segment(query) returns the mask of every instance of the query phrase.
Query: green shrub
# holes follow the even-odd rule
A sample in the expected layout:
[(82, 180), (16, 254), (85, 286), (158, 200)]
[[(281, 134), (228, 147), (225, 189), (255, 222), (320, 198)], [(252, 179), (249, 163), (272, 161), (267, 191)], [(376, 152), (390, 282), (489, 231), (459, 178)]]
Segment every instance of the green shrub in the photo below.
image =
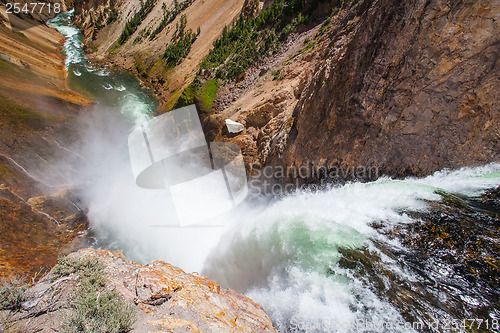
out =
[(0, 310), (11, 310), (16, 311), (20, 309), (22, 304), (26, 299), (25, 294), (27, 287), (23, 280), (16, 277), (4, 282), (0, 286)]
[(278, 71), (274, 71), (272, 72), (273, 80), (277, 80), (279, 79), (280, 71), (279, 69)]
[(189, 105), (193, 104), (197, 104), (195, 102), (195, 97), (196, 93), (199, 88), (199, 83), (200, 82), (195, 79), (192, 83), (183, 90), (180, 96), (177, 100), (174, 106), (174, 108), (178, 108)]
[(174, 108), (178, 108), (189, 105), (194, 104), (196, 105), (198, 110), (205, 113), (210, 113), (212, 110), (212, 104), (217, 92), (219, 86), (219, 82), (216, 79), (208, 80), (203, 86), (196, 78), (189, 86), (185, 88), (175, 104)]
[[(276, 0), (259, 13), (256, 17), (245, 15), (246, 11), (242, 11), (240, 17), (232, 27), (224, 27), (221, 35), (214, 43), (213, 48), (200, 64), (200, 71), (208, 72), (210, 76), (222, 79), (233, 79), (263, 58), (271, 54), (275, 54), (279, 52), (281, 45), (299, 25), (308, 23), (319, 3), (327, 0)], [(328, 27), (327, 23), (322, 31), (323, 34)]]
[(328, 17), (323, 23), (319, 31), (317, 32), (316, 37), (316, 38), (324, 34), (327, 30), (331, 21), (330, 17), (329, 19)]
[(75, 273), (79, 275), (83, 278), (91, 276), (95, 274), (100, 274), (102, 275), (104, 271), (104, 267), (100, 261), (96, 257), (82, 258), (76, 258), (70, 255), (71, 256), (67, 256), (59, 258), (57, 263), (52, 270), (51, 273), (57, 277), (66, 276)]
[(199, 104), (200, 108), (203, 112), (211, 112), (212, 105), (213, 101), (215, 98), (218, 88), (219, 85), (217, 80), (209, 80), (200, 90), (200, 92), (197, 98), (199, 100)]
[(121, 35), (120, 36), (117, 41), (117, 45), (123, 45), (128, 39), (137, 29), (138, 27), (151, 11), (154, 7), (156, 3), (156, 0), (146, 0), (142, 5), (139, 11), (126, 23)]
[(106, 23), (107, 24), (109, 25), (110, 24), (118, 19), (119, 13), (117, 9), (115, 8), (111, 8), (113, 9), (109, 9), (109, 12), (108, 17)]
[[(215, 73), (215, 77), (226, 79), (230, 79), (239, 75), (254, 63), (271, 53), (278, 53), (280, 46), (279, 41), (283, 41), (287, 38), (289, 34), (295, 30), (298, 24), (295, 18), (305, 7), (305, 2), (301, 0), (276, 0), (256, 17), (246, 17), (242, 14), (235, 25), (231, 28), (225, 27), (221, 35), (214, 43), (214, 47), (204, 59), (199, 68), (209, 70)], [(304, 21), (301, 15), (300, 17), (301, 24)]]
[(196, 33), (195, 33), (190, 29), (186, 31), (187, 19), (185, 14), (181, 16), (180, 23), (177, 24), (175, 33), (173, 35), (170, 42), (167, 46), (163, 56), (163, 58), (168, 68), (174, 67), (180, 63), (189, 53), (192, 45), (197, 38), (200, 32), (199, 27)]
[(164, 14), (162, 20), (157, 28), (153, 31), (149, 37), (150, 40), (153, 40), (157, 35), (163, 31), (165, 27), (175, 19), (175, 16), (170, 14), (172, 13), (171, 12), (167, 10)]
[(60, 332), (71, 333), (81, 332), (94, 333), (117, 333), (130, 331), (135, 321), (135, 309), (133, 305), (125, 302), (120, 294), (114, 291), (105, 290), (106, 280), (104, 273), (104, 265), (96, 258), (75, 258), (69, 255), (68, 257), (60, 258), (58, 264), (53, 268), (52, 273), (57, 276), (65, 276), (74, 273), (80, 276), (80, 285), (76, 290), (71, 309), (64, 321)]
[(133, 305), (124, 303), (121, 295), (114, 291), (106, 291), (99, 293), (93, 288), (88, 286), (79, 288), (78, 293), (74, 302), (72, 311), (66, 319), (60, 332), (73, 333), (81, 332), (98, 333), (117, 333), (130, 331), (135, 321), (135, 311)]
[(151, 40), (153, 40), (158, 34), (162, 32), (167, 25), (174, 21), (177, 16), (185, 9), (191, 5), (194, 0), (186, 0), (179, 4), (177, 3), (171, 11), (167, 10), (165, 4), (162, 5), (162, 10), (163, 8), (164, 14), (162, 20), (159, 25), (151, 34), (149, 38)]
[(137, 37), (134, 39), (133, 44), (134, 45), (138, 43), (141, 43), (144, 38), (148, 37), (151, 33), (150, 29), (144, 28), (139, 32)]

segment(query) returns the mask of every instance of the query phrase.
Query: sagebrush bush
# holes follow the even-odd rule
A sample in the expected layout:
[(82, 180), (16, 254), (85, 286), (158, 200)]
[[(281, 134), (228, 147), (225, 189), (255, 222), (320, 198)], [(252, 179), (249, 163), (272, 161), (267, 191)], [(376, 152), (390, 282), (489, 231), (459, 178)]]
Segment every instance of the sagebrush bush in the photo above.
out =
[(75, 273), (79, 274), (82, 277), (87, 277), (97, 273), (102, 275), (103, 273), (104, 267), (100, 261), (95, 257), (85, 258), (76, 258), (72, 256), (67, 256), (59, 258), (57, 263), (52, 270), (51, 273), (57, 277), (66, 276)]
[(53, 268), (52, 273), (56, 276), (66, 276), (74, 273), (80, 276), (80, 285), (76, 290), (70, 312), (64, 320), (61, 332), (72, 333), (80, 332), (93, 333), (117, 333), (130, 331), (135, 321), (135, 307), (130, 303), (126, 303), (118, 292), (105, 290), (106, 280), (104, 270), (104, 265), (96, 258), (77, 258), (69, 256), (68, 257), (60, 258), (58, 264)]
[(117, 333), (130, 331), (135, 321), (135, 311), (133, 305), (124, 303), (121, 295), (114, 291), (105, 291), (101, 293), (87, 286), (79, 289), (71, 312), (65, 321), (61, 331), (68, 333), (84, 332), (95, 333)]
[(24, 280), (17, 277), (15, 277), (0, 283), (0, 310), (11, 310), (16, 311), (21, 309), (22, 304), (26, 299), (25, 292), (28, 287), (24, 282)]

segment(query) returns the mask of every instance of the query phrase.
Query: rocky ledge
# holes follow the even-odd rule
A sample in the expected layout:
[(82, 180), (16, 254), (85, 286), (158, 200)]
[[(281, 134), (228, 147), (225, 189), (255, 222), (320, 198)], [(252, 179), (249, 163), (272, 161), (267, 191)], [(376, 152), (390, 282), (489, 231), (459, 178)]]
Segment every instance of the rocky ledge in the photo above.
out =
[(225, 289), (205, 277), (186, 273), (180, 269), (161, 261), (156, 261), (143, 265), (127, 260), (121, 252), (113, 252), (106, 250), (83, 249), (60, 260), (50, 273), (37, 282), (28, 287), (2, 287), (0, 293), (12, 302), (1, 304), (0, 318), (6, 327), (0, 329), (18, 329), (24, 332), (126, 332), (277, 332), (263, 309), (257, 304), (243, 295), (231, 289)]

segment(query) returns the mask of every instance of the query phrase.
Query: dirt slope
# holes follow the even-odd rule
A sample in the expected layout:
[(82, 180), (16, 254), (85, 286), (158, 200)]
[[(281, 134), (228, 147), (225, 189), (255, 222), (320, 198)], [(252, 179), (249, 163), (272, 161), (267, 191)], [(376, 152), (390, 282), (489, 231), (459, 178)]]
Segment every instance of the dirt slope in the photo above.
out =
[(47, 184), (46, 177), (52, 167), (47, 161), (61, 153), (62, 147), (74, 139), (75, 134), (69, 125), (90, 101), (67, 88), (65, 80), (64, 59), (60, 54), (62, 37), (58, 32), (36, 21), (24, 20), (11, 16), (7, 17), (3, 5), (0, 9), (0, 211), (0, 276), (11, 274), (32, 275), (44, 267), (53, 265), (62, 249), (68, 247), (86, 224), (84, 214), (72, 202), (71, 196), (67, 191), (58, 192)]
[[(165, 4), (167, 9), (172, 10), (175, 2), (170, 0), (157, 1), (153, 9), (141, 23), (137, 29), (122, 46), (113, 48), (123, 30), (125, 23), (140, 9), (140, 1), (129, 1), (117, 0), (113, 6), (109, 1), (97, 0), (91, 0), (76, 8), (75, 24), (82, 28), (88, 47), (89, 57), (99, 60), (103, 60), (137, 73), (138, 67), (145, 69), (148, 75), (139, 79), (146, 81), (154, 86), (160, 99), (166, 103), (179, 95), (182, 91), (191, 81), (196, 73), (198, 64), (211, 48), (214, 40), (220, 35), (224, 26), (229, 25), (240, 13), (244, 0), (197, 0), (179, 14), (155, 39), (143, 38), (140, 42), (134, 43), (140, 33), (149, 29), (153, 32), (159, 24), (163, 15), (162, 5)], [(187, 15), (187, 28), (195, 31), (199, 26), (200, 34), (192, 46), (188, 56), (180, 65), (170, 70), (157, 66), (157, 60), (161, 58), (176, 29), (182, 14)], [(95, 22), (100, 13), (111, 7), (118, 8), (119, 16), (116, 21), (97, 30)], [(158, 85), (158, 78), (165, 82)]]

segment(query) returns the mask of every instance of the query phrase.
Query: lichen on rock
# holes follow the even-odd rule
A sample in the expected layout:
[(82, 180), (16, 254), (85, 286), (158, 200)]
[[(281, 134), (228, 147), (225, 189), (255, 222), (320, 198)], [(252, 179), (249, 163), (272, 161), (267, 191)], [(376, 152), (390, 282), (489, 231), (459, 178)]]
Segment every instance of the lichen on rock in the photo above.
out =
[[(134, 332), (162, 332), (166, 330), (193, 332), (277, 332), (263, 309), (247, 297), (231, 289), (225, 289), (205, 277), (186, 273), (180, 269), (161, 261), (153, 261), (145, 266), (126, 259), (120, 251), (114, 252), (106, 250), (83, 249), (60, 260), (50, 273), (25, 291), (22, 308), (19, 312), (0, 311), (0, 318), (9, 318), (10, 327), (21, 327), (39, 332), (68, 331), (72, 324), (79, 324), (85, 320), (85, 324), (94, 327), (119, 327), (120, 323), (129, 322), (132, 310), (134, 321), (130, 328)], [(103, 304), (112, 309), (105, 314), (121, 318), (100, 318)], [(101, 332), (120, 332), (124, 331), (107, 328)], [(81, 308), (83, 300), (86, 308)], [(82, 311), (87, 317), (82, 319)], [(96, 311), (89, 312), (89, 308)]]

